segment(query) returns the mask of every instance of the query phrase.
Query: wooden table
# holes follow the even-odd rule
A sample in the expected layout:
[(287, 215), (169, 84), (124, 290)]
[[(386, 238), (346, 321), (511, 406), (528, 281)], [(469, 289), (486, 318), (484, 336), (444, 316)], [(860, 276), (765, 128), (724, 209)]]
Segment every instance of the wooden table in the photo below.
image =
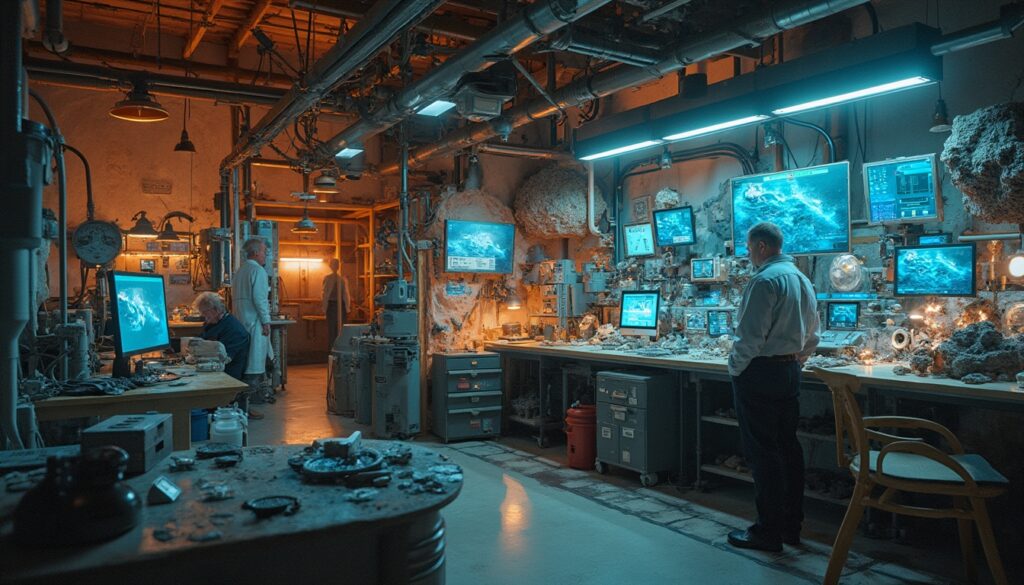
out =
[(222, 372), (202, 372), (190, 377), (180, 378), (187, 384), (180, 386), (171, 386), (167, 383), (131, 390), (116, 396), (107, 395), (70, 397), (57, 397), (39, 401), (34, 403), (38, 419), (43, 421), (92, 416), (107, 417), (120, 414), (137, 414), (152, 411), (170, 413), (172, 418), (174, 450), (190, 449), (191, 443), (191, 410), (195, 408), (211, 408), (229, 404), (239, 392), (247, 388), (246, 384)]
[[(245, 447), (243, 461), (233, 469), (216, 469), (210, 460), (198, 461), (194, 471), (170, 473), (166, 461), (147, 473), (127, 481), (144, 500), (154, 478), (164, 474), (184, 490), (178, 500), (171, 504), (143, 507), (140, 525), (109, 542), (88, 546), (42, 549), (19, 546), (11, 540), (11, 523), (0, 526), (0, 579), (5, 583), (137, 583), (147, 585), (201, 583), (410, 583), (438, 585), (444, 582), (445, 526), (439, 510), (457, 498), (462, 486), (461, 473), (441, 483), (443, 493), (413, 493), (399, 486), (405, 473), (429, 473), (432, 466), (448, 463), (441, 455), (415, 445), (408, 445), (414, 454), (408, 466), (392, 466), (393, 480), (366, 502), (348, 501), (354, 490), (341, 486), (304, 483), (287, 465), (287, 457), (301, 449), (297, 446)], [(240, 505), (248, 499), (277, 495), (297, 496), (302, 506), (297, 513), (258, 520)], [(226, 482), (236, 493), (231, 499), (207, 503), (197, 485), (201, 480)], [(0, 517), (9, 517), (21, 494), (0, 493)], [(191, 540), (215, 530), (222, 536), (205, 542)], [(364, 445), (378, 449), (395, 443), (382, 441), (364, 441)]]

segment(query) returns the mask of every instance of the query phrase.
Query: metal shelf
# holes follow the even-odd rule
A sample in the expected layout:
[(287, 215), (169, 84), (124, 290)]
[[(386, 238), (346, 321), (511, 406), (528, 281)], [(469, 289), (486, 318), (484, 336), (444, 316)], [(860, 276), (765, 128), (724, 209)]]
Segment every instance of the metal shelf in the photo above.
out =
[(512, 414), (509, 414), (507, 418), (510, 421), (525, 425), (530, 427), (537, 428), (551, 429), (562, 428), (563, 422), (559, 420), (548, 420), (542, 417), (527, 418)]
[[(753, 483), (753, 477), (748, 473), (742, 473), (724, 466), (709, 464), (702, 464), (700, 467), (702, 471), (750, 483)], [(804, 492), (805, 497), (834, 504), (840, 506), (847, 506), (849, 503), (849, 499), (839, 499), (831, 497), (827, 495), (805, 489)]]
[[(731, 418), (711, 415), (701, 416), (701, 421), (726, 426), (738, 427), (738, 421)], [(797, 436), (806, 439), (827, 442), (835, 442), (836, 438), (834, 435), (826, 435), (797, 430)]]

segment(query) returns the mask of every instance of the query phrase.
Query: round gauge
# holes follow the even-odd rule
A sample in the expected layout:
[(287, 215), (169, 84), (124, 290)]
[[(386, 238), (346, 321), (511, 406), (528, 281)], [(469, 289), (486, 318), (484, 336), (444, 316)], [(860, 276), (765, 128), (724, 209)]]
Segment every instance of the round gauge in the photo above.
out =
[(122, 248), (122, 236), (120, 228), (115, 223), (97, 220), (89, 220), (79, 225), (74, 232), (72, 239), (72, 245), (78, 257), (84, 262), (94, 265), (104, 265), (116, 258)]

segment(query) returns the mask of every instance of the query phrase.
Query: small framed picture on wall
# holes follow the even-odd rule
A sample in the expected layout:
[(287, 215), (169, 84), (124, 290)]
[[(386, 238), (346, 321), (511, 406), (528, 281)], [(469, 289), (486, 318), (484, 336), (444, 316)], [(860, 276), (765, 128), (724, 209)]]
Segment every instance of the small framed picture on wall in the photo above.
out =
[(648, 195), (632, 198), (632, 222), (647, 222), (651, 220), (651, 211), (652, 197)]

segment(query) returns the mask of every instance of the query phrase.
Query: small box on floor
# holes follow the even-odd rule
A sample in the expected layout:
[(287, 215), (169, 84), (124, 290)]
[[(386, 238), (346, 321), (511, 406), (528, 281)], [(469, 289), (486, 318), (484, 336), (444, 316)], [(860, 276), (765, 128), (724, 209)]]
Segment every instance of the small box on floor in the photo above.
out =
[(172, 418), (170, 414), (160, 413), (132, 415), (115, 415), (83, 431), (81, 443), (82, 450), (107, 445), (116, 445), (129, 453), (127, 474), (138, 474), (146, 472), (171, 453), (173, 444), (172, 435)]

